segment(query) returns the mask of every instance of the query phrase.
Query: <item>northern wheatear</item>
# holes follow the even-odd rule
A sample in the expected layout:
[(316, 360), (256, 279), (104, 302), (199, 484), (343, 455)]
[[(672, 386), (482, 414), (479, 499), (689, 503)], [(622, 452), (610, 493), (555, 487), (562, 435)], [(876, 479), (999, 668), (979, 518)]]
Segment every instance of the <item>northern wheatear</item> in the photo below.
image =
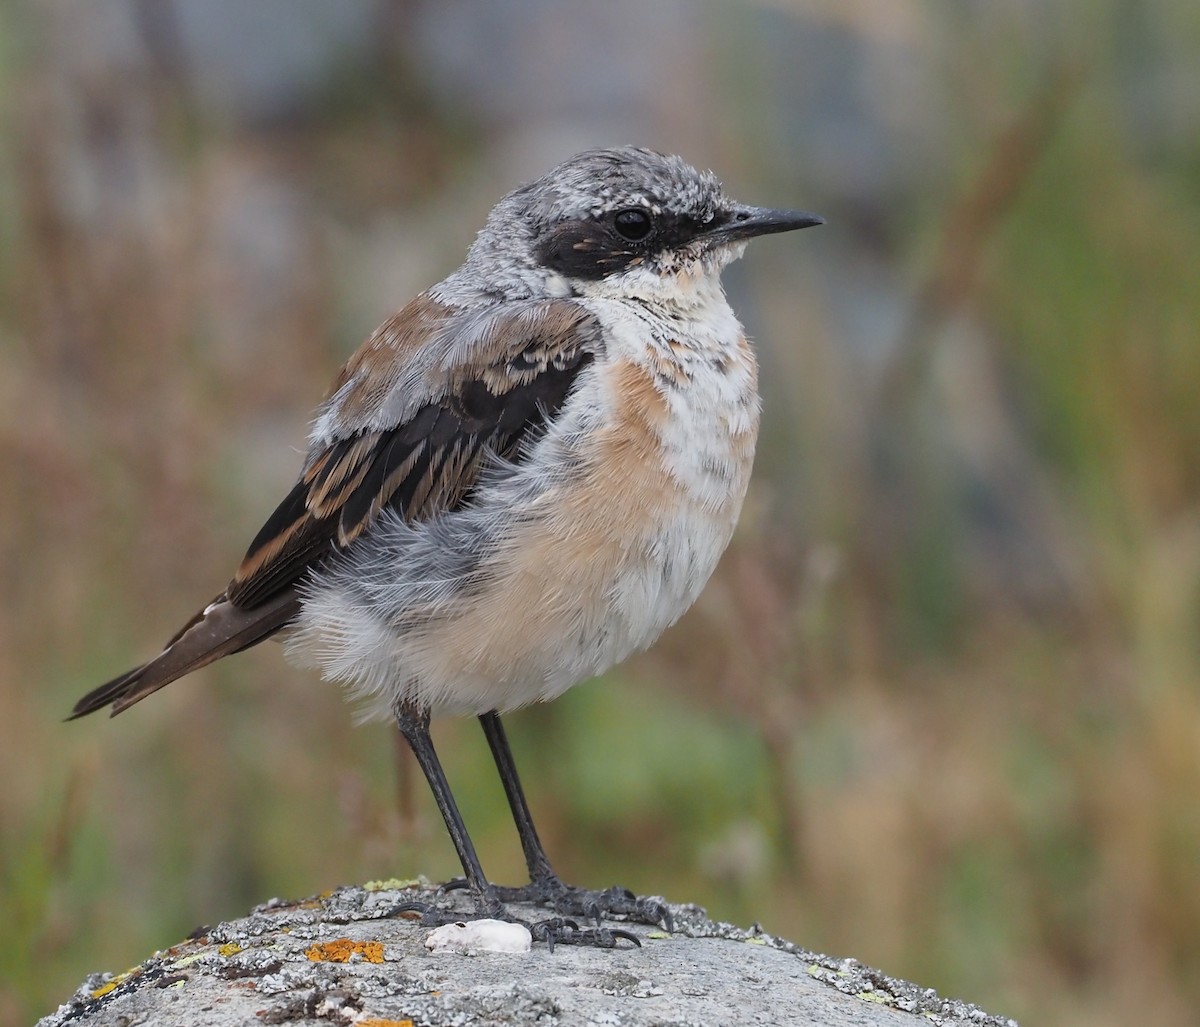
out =
[[(157, 657), (89, 693), (74, 706), (74, 718), (110, 705), (114, 715), (193, 670), (273, 636), (285, 638), (289, 655), (347, 686), (369, 717), (393, 717), (422, 767), (483, 915), (503, 915), (502, 902), (531, 898), (570, 915), (616, 913), (655, 923), (666, 918), (664, 906), (617, 889), (598, 893), (563, 885), (550, 867), (530, 816), (498, 714), (558, 695), (649, 645), (694, 602), (729, 541), (747, 488), (759, 420), (755, 354), (725, 298), (719, 275), (753, 237), (818, 225), (823, 219), (807, 212), (749, 207), (730, 200), (716, 178), (674, 157), (635, 147), (580, 153), (497, 203), (459, 270), (420, 295), (379, 328), (341, 369), (315, 419), (300, 480), (258, 533), (229, 585), (178, 632)], [(486, 879), (430, 740), (430, 716), (474, 714), (482, 721), (520, 836), (532, 883), (520, 889), (497, 888)], [(630, 934), (558, 919), (535, 925), (535, 938), (608, 945)]]

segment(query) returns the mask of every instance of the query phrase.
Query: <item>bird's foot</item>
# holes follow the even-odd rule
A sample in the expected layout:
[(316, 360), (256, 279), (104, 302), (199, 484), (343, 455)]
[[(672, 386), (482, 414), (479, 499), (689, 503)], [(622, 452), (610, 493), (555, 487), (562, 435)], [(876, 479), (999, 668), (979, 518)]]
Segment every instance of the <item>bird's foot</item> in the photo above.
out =
[[(565, 884), (555, 876), (539, 877), (526, 885), (518, 887), (493, 886), (497, 899), (504, 903), (524, 903), (549, 906), (562, 917), (580, 917), (600, 923), (605, 917), (618, 916), (633, 922), (662, 927), (673, 934), (673, 921), (669, 908), (658, 898), (637, 896), (630, 890), (617, 886), (601, 891), (595, 891)], [(446, 883), (442, 890), (449, 891), (470, 887), (466, 880), (459, 878)]]
[(631, 932), (604, 927), (598, 920), (595, 927), (581, 927), (574, 920), (559, 917), (532, 923), (521, 922), (529, 929), (534, 940), (545, 942), (552, 952), (556, 944), (588, 946), (609, 949), (617, 947), (620, 940), (628, 941), (635, 947), (641, 947), (641, 941)]
[(529, 922), (513, 915), (498, 901), (485, 901), (479, 903), (475, 914), (464, 916), (462, 912), (423, 902), (406, 902), (394, 906), (386, 915), (393, 916), (418, 913), (421, 926), (434, 928), (456, 923), (463, 923), (486, 919), (493, 919), (521, 925), (528, 929), (533, 940), (545, 943), (552, 952), (556, 944), (586, 946), (609, 949), (616, 948), (619, 941), (628, 941), (635, 947), (641, 947), (641, 941), (632, 932), (604, 927), (598, 917), (594, 927), (581, 927), (576, 921), (562, 917), (556, 917), (541, 921)]
[(473, 914), (466, 915), (462, 912), (441, 907), (431, 902), (410, 901), (398, 904), (386, 912), (385, 917), (406, 916), (417, 913), (420, 926), (434, 928), (456, 923), (485, 919), (496, 919), (509, 921), (512, 919), (501, 906), (481, 910), (477, 909)]

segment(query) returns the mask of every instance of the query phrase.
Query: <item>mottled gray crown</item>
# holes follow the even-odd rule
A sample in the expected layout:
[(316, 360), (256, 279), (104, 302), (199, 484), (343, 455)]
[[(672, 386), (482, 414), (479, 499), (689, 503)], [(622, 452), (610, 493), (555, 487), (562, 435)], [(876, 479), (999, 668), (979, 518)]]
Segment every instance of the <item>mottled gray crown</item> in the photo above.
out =
[(718, 179), (709, 171), (698, 170), (679, 157), (643, 148), (627, 146), (618, 148), (589, 150), (571, 157), (541, 177), (511, 192), (502, 203), (509, 210), (547, 223), (567, 218), (585, 217), (627, 206), (646, 205), (658, 210), (688, 214), (702, 218), (709, 217), (728, 202)]

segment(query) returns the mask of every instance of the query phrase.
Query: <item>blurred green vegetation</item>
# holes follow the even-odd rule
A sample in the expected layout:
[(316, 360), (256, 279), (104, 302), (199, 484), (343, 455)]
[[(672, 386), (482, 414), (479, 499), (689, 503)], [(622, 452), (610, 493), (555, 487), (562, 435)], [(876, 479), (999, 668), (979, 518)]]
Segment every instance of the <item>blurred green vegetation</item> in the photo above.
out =
[[(704, 104), (647, 92), (665, 147), (712, 165), (750, 199), (808, 206), (830, 216), (822, 232), (763, 244), (729, 275), (736, 306), (760, 341), (767, 417), (756, 479), (737, 540), (696, 609), (649, 654), (551, 704), (512, 716), (509, 728), (543, 838), (566, 880), (662, 894), (885, 969), (1033, 1023), (1190, 1025), (1200, 996), (1200, 7), (1193, 3), (825, 4), (695, 5), (697, 50), (672, 51), (663, 62)], [(539, 110), (498, 125), (437, 84), (390, 26), (370, 55), (345, 60), (280, 115), (241, 118), (212, 104), (172, 37), (148, 33), (141, 61), (89, 64), (61, 3), (31, 11), (0, 6), (0, 581), (0, 741), (6, 777), (0, 800), (0, 1026), (23, 1024), (53, 1008), (89, 970), (119, 970), (194, 929), (265, 900), (388, 875), (453, 876), (458, 868), (422, 781), (385, 726), (356, 727), (339, 695), (265, 646), (179, 683), (115, 722), (60, 723), (77, 695), (145, 656), (226, 579), (246, 542), (297, 470), (306, 418), (336, 366), (378, 320), (453, 266), (505, 181), (507, 135), (531, 131)], [(516, 883), (522, 860), (483, 740), (473, 722), (444, 722), (435, 733), (490, 875)], [(805, 160), (867, 114), (886, 126), (860, 156)], [(778, 40), (813, 42), (805, 58), (861, 73), (812, 82)], [(826, 117), (794, 124), (800, 102)]]

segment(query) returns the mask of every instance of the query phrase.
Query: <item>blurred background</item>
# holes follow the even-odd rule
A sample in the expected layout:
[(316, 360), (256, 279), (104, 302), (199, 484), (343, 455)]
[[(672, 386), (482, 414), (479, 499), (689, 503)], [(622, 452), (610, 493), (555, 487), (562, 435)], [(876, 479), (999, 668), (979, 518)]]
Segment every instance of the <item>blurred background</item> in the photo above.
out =
[[(698, 606), (651, 653), (508, 724), (544, 840), (566, 880), (664, 894), (1036, 1023), (1191, 1025), (1200, 997), (1200, 9), (1192, 0), (761, 0), (757, 2), (384, 0), (48, 0), (0, 4), (0, 719), (0, 1025), (27, 1024), (65, 999), (87, 971), (119, 969), (270, 896), (302, 897), (347, 882), (459, 869), (424, 784), (385, 726), (357, 727), (337, 692), (266, 645), (180, 682), (116, 721), (60, 722), (79, 694), (147, 656), (230, 576), (248, 541), (298, 473), (308, 418), (336, 368), (379, 321), (456, 266), (494, 200), (582, 147), (633, 142), (679, 153), (717, 172), (743, 200), (821, 211), (827, 227), (759, 242), (726, 276), (732, 302), (760, 346), (766, 415), (755, 479), (736, 541)], [(522, 858), (477, 724), (439, 723), (436, 736), (491, 877), (517, 883)]]

